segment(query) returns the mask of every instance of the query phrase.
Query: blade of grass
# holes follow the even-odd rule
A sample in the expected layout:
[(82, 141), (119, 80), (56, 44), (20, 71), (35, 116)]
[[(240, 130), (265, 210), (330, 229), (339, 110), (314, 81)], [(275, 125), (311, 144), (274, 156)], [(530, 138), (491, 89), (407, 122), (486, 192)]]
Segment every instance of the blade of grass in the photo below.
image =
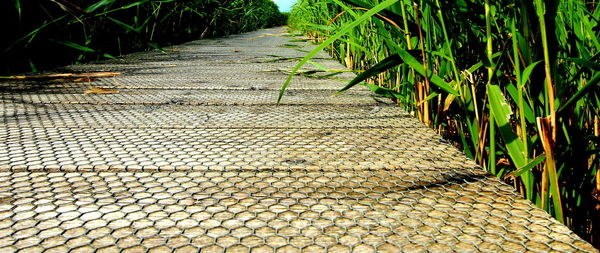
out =
[(509, 156), (517, 168), (521, 168), (527, 165), (527, 160), (522, 149), (523, 145), (518, 137), (513, 131), (510, 124), (510, 119), (512, 112), (506, 99), (499, 86), (495, 85), (488, 85), (487, 88), (490, 110), (494, 112), (494, 117), (490, 119), (498, 126), (499, 133), (503, 138)]
[(540, 155), (529, 163), (521, 168), (519, 168), (516, 170), (507, 174), (504, 178), (511, 177), (518, 177), (522, 175), (524, 173), (530, 171), (536, 166), (538, 165), (546, 159), (546, 156), (544, 155)]
[(92, 53), (97, 51), (88, 47), (77, 44), (73, 42), (67, 41), (55, 41), (58, 43), (71, 48), (84, 52), (87, 52)]
[(396, 3), (396, 0), (386, 0), (365, 13), (357, 19), (341, 28), (337, 33), (330, 37), (320, 45), (304, 57), (297, 65), (292, 71), (283, 85), (280, 91), (278, 96), (277, 103), (279, 104), (284, 94), (286, 89), (289, 85), (293, 77), (298, 70), (310, 59), (330, 44), (351, 30), (358, 25), (367, 20), (380, 11)]
[(389, 69), (397, 66), (403, 63), (399, 55), (395, 54), (383, 60), (374, 66), (366, 70), (348, 83), (347, 85), (335, 93), (335, 95), (338, 95), (358, 84), (371, 77), (381, 73)]
[(581, 99), (584, 96), (588, 94), (593, 89), (597, 87), (600, 81), (600, 72), (596, 72), (598, 73), (595, 73), (591, 80), (590, 80), (582, 87), (566, 102), (559, 108), (558, 113), (562, 113), (565, 109), (569, 107), (574, 103)]

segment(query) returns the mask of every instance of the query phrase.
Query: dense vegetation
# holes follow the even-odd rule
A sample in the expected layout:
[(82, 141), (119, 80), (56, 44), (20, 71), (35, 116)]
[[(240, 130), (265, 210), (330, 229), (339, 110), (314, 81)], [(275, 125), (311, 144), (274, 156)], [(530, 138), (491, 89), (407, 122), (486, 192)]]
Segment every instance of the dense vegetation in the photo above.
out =
[[(597, 0), (519, 0), (515, 1), (455, 0), (299, 0), (292, 12), (289, 24), (323, 43), (315, 50), (328, 49), (351, 69), (360, 70), (357, 79), (349, 83), (344, 90), (364, 81), (376, 92), (390, 97), (415, 114), (424, 122), (454, 141), (466, 154), (488, 170), (516, 188), (521, 194), (595, 244), (600, 246), (600, 226), (599, 119), (600, 97), (598, 65), (600, 45), (598, 34), (600, 14)], [(311, 52), (299, 66), (311, 57)]]
[(0, 43), (0, 74), (35, 71), (63, 64), (107, 58), (113, 58), (127, 52), (157, 48), (164, 45), (209, 37), (243, 32), (285, 23), (286, 17), (280, 13), (272, 0), (26, 0), (4, 0), (0, 5), (0, 19), (5, 28)]

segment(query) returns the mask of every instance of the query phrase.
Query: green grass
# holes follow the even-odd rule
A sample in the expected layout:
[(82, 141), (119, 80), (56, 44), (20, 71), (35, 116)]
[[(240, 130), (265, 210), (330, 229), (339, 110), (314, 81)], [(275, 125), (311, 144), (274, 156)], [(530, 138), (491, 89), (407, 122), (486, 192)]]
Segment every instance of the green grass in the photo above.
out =
[[(364, 82), (377, 85), (406, 109), (415, 112), (419, 119), (456, 143), (467, 156), (474, 159), (483, 167), (513, 186), (524, 196), (587, 239), (600, 247), (600, 211), (596, 207), (600, 190), (599, 155), (600, 126), (599, 119), (600, 97), (598, 62), (600, 47), (598, 37), (599, 9), (597, 0), (536, 0), (532, 1), (446, 0), (389, 1), (383, 0), (300, 0), (293, 9), (289, 22), (292, 27), (320, 41), (321, 45), (302, 60), (296, 70), (322, 49), (328, 50), (351, 69), (362, 70), (355, 80), (340, 88), (342, 92)], [(281, 92), (290, 84), (288, 79)]]
[(8, 0), (0, 2), (0, 19), (5, 26), (0, 44), (0, 75), (23, 72), (33, 72), (70, 63), (117, 57), (127, 52), (151, 49), (158, 49), (162, 46), (191, 40), (243, 32), (284, 24), (286, 16), (280, 13), (273, 1), (269, 0), (84, 0), (58, 0), (54, 1), (40, 0)]

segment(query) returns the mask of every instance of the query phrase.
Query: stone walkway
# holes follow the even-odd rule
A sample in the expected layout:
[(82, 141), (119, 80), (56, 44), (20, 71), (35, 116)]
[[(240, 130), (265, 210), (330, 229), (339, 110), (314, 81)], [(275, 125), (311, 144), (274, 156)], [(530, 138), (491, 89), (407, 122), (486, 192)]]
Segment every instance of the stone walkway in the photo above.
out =
[[(347, 72), (329, 77), (317, 67), (309, 64), (303, 69), (305, 75), (295, 76), (281, 106), (275, 104), (278, 91), (290, 70), (313, 46), (290, 35), (282, 27), (223, 38), (192, 42), (168, 48), (166, 53), (150, 52), (127, 55), (121, 59), (67, 67), (58, 71), (71, 72), (116, 71), (123, 75), (86, 82), (1, 82), (0, 165), (0, 252), (118, 252), (194, 252), (200, 248), (209, 252), (321, 252), (360, 252), (539, 251), (595, 251), (590, 245), (515, 193), (513, 189), (482, 170), (434, 132), (384, 98), (375, 97), (365, 87), (353, 89), (337, 97), (330, 96), (353, 76)], [(345, 69), (324, 53), (312, 61), (330, 70)], [(104, 93), (83, 94), (91, 88), (105, 88)]]

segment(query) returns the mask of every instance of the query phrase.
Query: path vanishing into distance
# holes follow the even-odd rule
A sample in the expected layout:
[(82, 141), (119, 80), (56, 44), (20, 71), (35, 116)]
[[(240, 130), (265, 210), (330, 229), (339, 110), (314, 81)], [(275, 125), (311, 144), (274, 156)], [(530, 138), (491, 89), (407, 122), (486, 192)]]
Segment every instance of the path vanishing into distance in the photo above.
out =
[(294, 78), (280, 106), (276, 105), (278, 91), (292, 68), (314, 46), (288, 33), (284, 27), (221, 38), (191, 42), (157, 51), (131, 54), (119, 59), (65, 67), (56, 73), (121, 72), (117, 76), (83, 80), (1, 81), (0, 168), (0, 252), (118, 252), (194, 252), (201, 248), (209, 252), (321, 252), (361, 252), (538, 251), (596, 251), (593, 247), (529, 202), (518, 196), (513, 189), (482, 169), (433, 131), (385, 98), (377, 97), (362, 85), (336, 97), (330, 96), (354, 76), (346, 71), (336, 76), (318, 69), (345, 70), (342, 66), (324, 53), (320, 54)]

